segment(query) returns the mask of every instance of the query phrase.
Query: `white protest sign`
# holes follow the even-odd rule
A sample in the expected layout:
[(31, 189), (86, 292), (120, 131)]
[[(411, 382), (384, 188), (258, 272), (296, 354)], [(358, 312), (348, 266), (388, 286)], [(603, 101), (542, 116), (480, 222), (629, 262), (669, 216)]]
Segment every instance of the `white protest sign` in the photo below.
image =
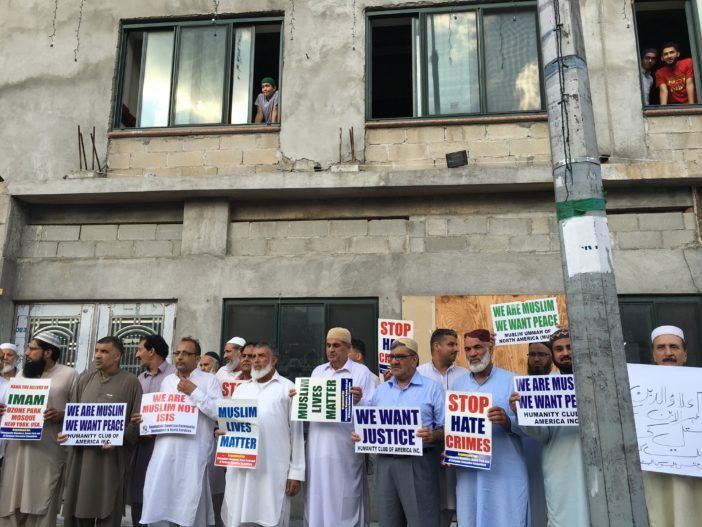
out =
[(140, 425), (140, 435), (181, 434), (192, 435), (196, 434), (198, 419), (198, 410), (188, 395), (179, 393), (153, 392), (152, 393), (143, 393), (140, 412), (143, 420)]
[(226, 433), (218, 437), (215, 466), (246, 468), (255, 468), (257, 463), (258, 441), (259, 434), (257, 401), (253, 399), (237, 399), (235, 400), (221, 400), (218, 405), (218, 428)]
[(514, 376), (514, 386), (520, 397), (517, 403), (517, 410), (518, 422), (520, 426), (579, 426), (575, 390), (574, 375), (541, 375), (539, 376)]
[(446, 391), (445, 430), (445, 463), (450, 465), (487, 470), (491, 469), (492, 445), (492, 422), (487, 419), (487, 411), (492, 405), (492, 395), (488, 393), (475, 393), (455, 391)]
[(354, 412), (354, 432), (360, 436), (361, 440), (355, 443), (355, 453), (404, 455), (419, 456), (423, 455), (422, 441), (415, 433), (422, 427), (420, 407), (355, 407)]
[(19, 440), (40, 440), (44, 422), (44, 413), (47, 408), (51, 379), (30, 379), (14, 377), (10, 381), (7, 404), (0, 425), (0, 439)]
[(702, 477), (702, 368), (628, 364), (629, 380), (642, 470), (687, 476)]
[(337, 422), (352, 422), (352, 398), (350, 390), (352, 383), (352, 378), (340, 378), (306, 377), (304, 378), (296, 378), (295, 384), (297, 393), (292, 402), (292, 421)]
[(100, 446), (107, 444), (120, 447), (123, 443), (123, 438), (126, 422), (126, 403), (68, 403), (66, 407), (62, 433), (68, 436), (68, 440), (62, 444), (68, 446)]
[(548, 341), (550, 335), (558, 329), (559, 319), (557, 299), (554, 297), (531, 300), (521, 301), (490, 305), (490, 309), (495, 335), (495, 345), (520, 344), (527, 344), (533, 342)]
[(389, 362), (388, 355), (393, 341), (399, 338), (414, 338), (414, 324), (412, 321), (387, 319), (378, 319), (378, 361), (379, 373), (382, 374), (389, 369)]

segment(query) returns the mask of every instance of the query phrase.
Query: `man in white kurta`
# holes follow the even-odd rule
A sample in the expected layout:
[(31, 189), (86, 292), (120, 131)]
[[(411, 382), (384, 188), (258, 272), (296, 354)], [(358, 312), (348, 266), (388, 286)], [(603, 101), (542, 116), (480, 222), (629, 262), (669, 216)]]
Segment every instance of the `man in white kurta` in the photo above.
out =
[(225, 364), (215, 373), (220, 383), (223, 397), (226, 398), (231, 397), (235, 389), (241, 382), (241, 356), (243, 348), (246, 346), (246, 341), (240, 337), (234, 337), (225, 344), (224, 351), (224, 358)]
[[(365, 527), (369, 521), (369, 493), (363, 454), (354, 453), (354, 444), (351, 438), (354, 423), (328, 423), (310, 422), (307, 445), (307, 478), (305, 508), (305, 525), (312, 527), (332, 526), (337, 527)], [(329, 362), (316, 367), (312, 373), (312, 377), (351, 378), (354, 404), (364, 405), (372, 396), (375, 388), (374, 375), (366, 366), (353, 361), (348, 357), (351, 350), (351, 334), (346, 328), (333, 328), (328, 331), (326, 342), (326, 352)]]
[(144, 499), (141, 522), (154, 527), (181, 526), (203, 527), (214, 524), (214, 518), (208, 472), (208, 464), (214, 445), (214, 430), (217, 418), (217, 401), (221, 396), (220, 386), (215, 376), (196, 368), (202, 351), (195, 339), (185, 338), (180, 341), (173, 355), (177, 372), (166, 377), (161, 384), (161, 392), (185, 394), (198, 408), (197, 434), (193, 435), (177, 434), (164, 434), (157, 437), (147, 471), (144, 486)]
[(227, 527), (253, 524), (268, 527), (288, 527), (290, 511), (290, 498), (299, 492), (301, 484), (305, 477), (304, 439), (302, 422), (290, 421), (291, 398), (289, 394), (294, 385), (291, 381), (279, 375), (275, 368), (277, 360), (273, 347), (261, 342), (254, 349), (252, 379), (241, 384), (234, 393), (233, 399), (256, 399), (258, 403), (258, 418), (259, 434), (257, 466), (253, 469), (228, 468), (225, 496), (222, 512), (223, 521)]

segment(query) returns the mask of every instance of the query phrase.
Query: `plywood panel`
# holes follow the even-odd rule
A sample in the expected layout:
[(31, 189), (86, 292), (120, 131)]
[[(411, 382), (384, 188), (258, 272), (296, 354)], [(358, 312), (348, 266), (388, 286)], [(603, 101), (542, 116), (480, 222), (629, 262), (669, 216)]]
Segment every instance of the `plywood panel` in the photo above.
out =
[[(492, 331), (492, 321), (490, 313), (490, 305), (500, 303), (529, 300), (557, 296), (561, 324), (567, 325), (567, 319), (565, 295), (542, 294), (544, 295), (443, 296), (435, 297), (435, 316), (437, 328), (452, 328), (458, 332), (460, 349), (463, 350), (463, 334), (478, 328), (483, 328)], [(494, 351), (494, 361), (497, 366), (512, 371), (516, 374), (526, 374), (528, 345), (524, 344), (497, 346)], [(465, 354), (461, 351), (457, 363), (466, 367)]]

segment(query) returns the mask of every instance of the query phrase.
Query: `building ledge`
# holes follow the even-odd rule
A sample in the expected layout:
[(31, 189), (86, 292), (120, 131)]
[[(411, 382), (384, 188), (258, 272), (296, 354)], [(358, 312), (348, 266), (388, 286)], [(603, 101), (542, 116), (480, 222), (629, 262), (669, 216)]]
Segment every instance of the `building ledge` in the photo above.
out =
[(220, 135), (274, 133), (280, 132), (280, 124), (269, 125), (249, 124), (251, 125), (229, 126), (209, 126), (187, 127), (158, 128), (150, 129), (130, 129), (113, 130), (107, 133), (108, 139), (153, 137), (170, 137), (187, 136)]

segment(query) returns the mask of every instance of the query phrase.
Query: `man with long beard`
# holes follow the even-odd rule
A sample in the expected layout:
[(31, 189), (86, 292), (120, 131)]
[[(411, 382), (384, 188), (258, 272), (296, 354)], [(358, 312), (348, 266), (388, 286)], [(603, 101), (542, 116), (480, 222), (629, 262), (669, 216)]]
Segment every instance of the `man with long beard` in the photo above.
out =
[(461, 391), (491, 393), (493, 406), (487, 409), (487, 417), (492, 423), (492, 451), (497, 454), (493, 456), (490, 470), (456, 467), (457, 479), (456, 496), (458, 527), (477, 527), (488, 525), (495, 527), (526, 527), (528, 520), (528, 477), (519, 430), (514, 413), (509, 406), (509, 397), (513, 390), (513, 373), (494, 366), (492, 354), (493, 346), (490, 331), (483, 329), (477, 329), (464, 335), (464, 348), (470, 372), (454, 382), (451, 389)]
[(20, 349), (15, 344), (9, 343), (0, 344), (0, 351), (2, 351), (2, 376), (8, 380), (16, 376), (21, 365), (22, 353)]
[(303, 429), (302, 422), (290, 420), (290, 407), (292, 403), (289, 394), (294, 384), (276, 371), (277, 354), (274, 348), (266, 343), (258, 343), (253, 350), (253, 367), (251, 371), (251, 379), (241, 384), (234, 393), (233, 399), (256, 399), (258, 404), (258, 416), (259, 438), (257, 466), (254, 470), (231, 467), (227, 469), (226, 486), (222, 517), (228, 527), (255, 524), (273, 527), (285, 527), (289, 524), (290, 498), (298, 494), (305, 477), (305, 462)]
[(61, 432), (65, 406), (79, 375), (75, 369), (57, 363), (61, 353), (62, 344), (57, 333), (46, 331), (34, 336), (26, 349), (25, 367), (17, 376), (21, 378), (39, 378), (51, 380), (41, 439), (37, 441), (8, 441), (0, 484), (0, 526), (5, 527), (25, 526), (30, 527), (48, 527), (55, 526), (61, 495), (67, 451), (56, 442), (57, 433)]
[(240, 337), (234, 337), (225, 344), (224, 351), (224, 358), (225, 364), (217, 371), (216, 376), (220, 383), (222, 390), (222, 395), (225, 399), (231, 397), (235, 389), (241, 382), (241, 375), (240, 366), (242, 349), (246, 346), (246, 340)]

